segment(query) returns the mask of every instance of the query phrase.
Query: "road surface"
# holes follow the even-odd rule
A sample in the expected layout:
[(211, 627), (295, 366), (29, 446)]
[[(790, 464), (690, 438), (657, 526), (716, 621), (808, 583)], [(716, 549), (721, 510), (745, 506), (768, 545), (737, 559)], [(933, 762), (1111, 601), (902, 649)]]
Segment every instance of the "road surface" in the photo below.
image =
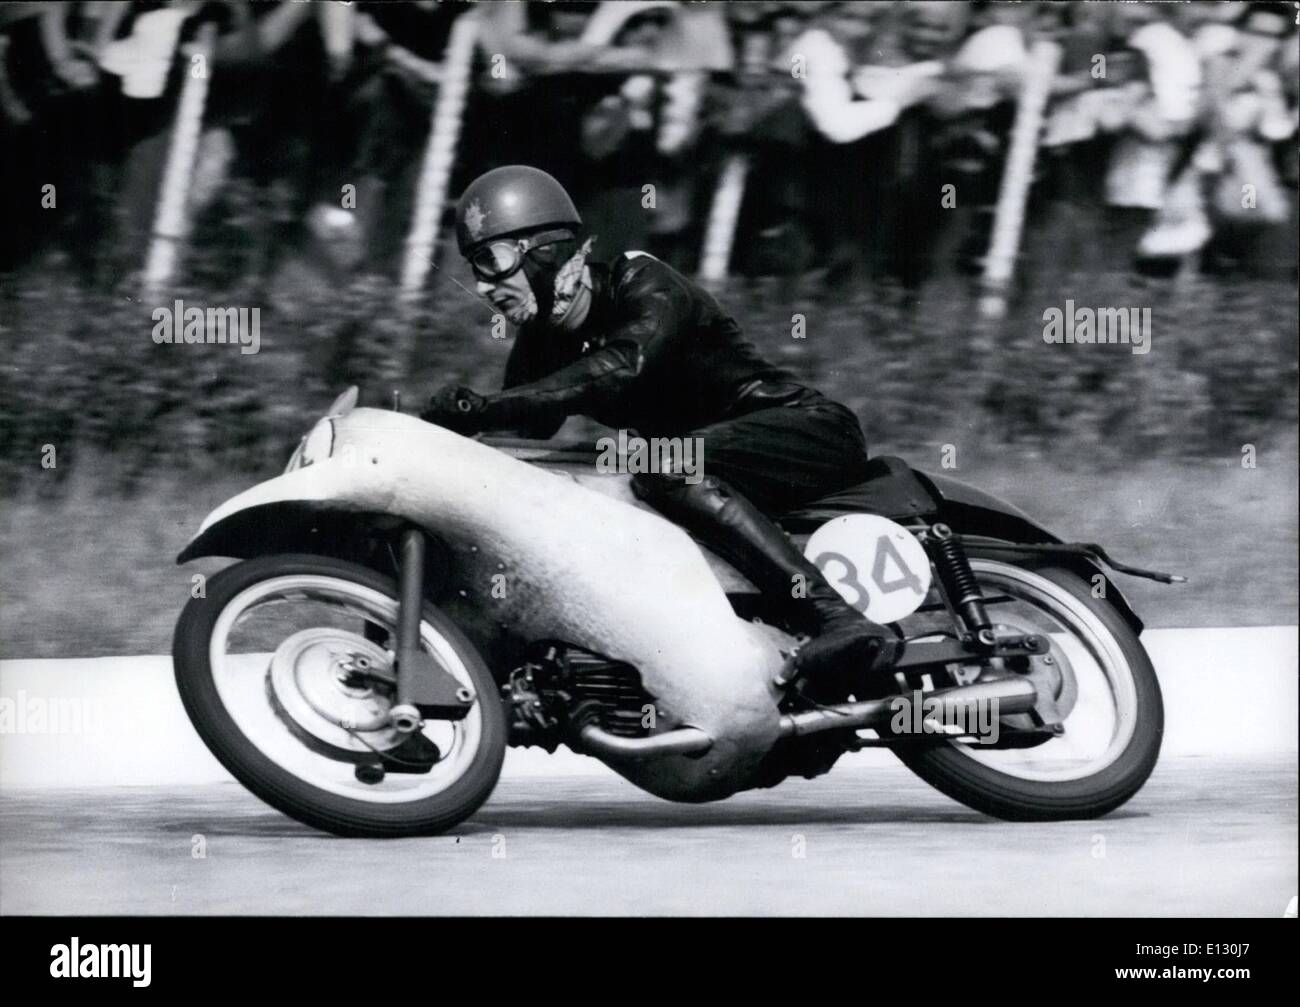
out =
[(644, 794), (613, 775), (506, 778), (479, 814), (446, 836), (406, 840), (344, 840), (315, 832), (263, 805), (236, 784), (10, 791), (0, 797), (0, 914), (252, 914), (947, 915), (1281, 915), (1297, 889), (1296, 757), (1171, 757), (1163, 760), (1145, 789), (1125, 807), (1101, 821), (1031, 825), (1000, 822), (972, 812), (934, 791), (876, 752), (869, 762), (847, 760), (828, 775), (703, 806), (672, 805)]

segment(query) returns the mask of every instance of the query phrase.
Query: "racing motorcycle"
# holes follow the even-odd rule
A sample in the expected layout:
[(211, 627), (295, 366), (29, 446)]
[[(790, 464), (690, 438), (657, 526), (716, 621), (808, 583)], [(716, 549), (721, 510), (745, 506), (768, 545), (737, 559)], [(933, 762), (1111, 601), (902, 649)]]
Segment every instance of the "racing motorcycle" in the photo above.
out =
[(995, 817), (1024, 821), (1090, 818), (1111, 812), (1140, 790), (1156, 764), (1163, 728), (1162, 698), (1153, 665), (1138, 637), (1143, 626), (1107, 570), (1173, 583), (1183, 578), (1121, 565), (1096, 544), (1064, 542), (1010, 504), (944, 476), (918, 472), (896, 457), (877, 457), (865, 482), (780, 517), (780, 523), (853, 606), (906, 641), (900, 662), (858, 693), (822, 697), (786, 678), (790, 657), (804, 641), (738, 572), (632, 496), (629, 477), (598, 469), (594, 446), (503, 438), (468, 438), (394, 410), (360, 408), (355, 387), (342, 395), (301, 441), (283, 474), (230, 499), (208, 516), (177, 562), (219, 555), (241, 560), (215, 574), (178, 617), (173, 650), (176, 679), (188, 716), (215, 757), (256, 796), (304, 823), (341, 835), (382, 837), (437, 833), (468, 819), (492, 793), (508, 746), (567, 747), (600, 760), (651, 795), (697, 803), (828, 771), (843, 754), (887, 746), (919, 777), (954, 799)]

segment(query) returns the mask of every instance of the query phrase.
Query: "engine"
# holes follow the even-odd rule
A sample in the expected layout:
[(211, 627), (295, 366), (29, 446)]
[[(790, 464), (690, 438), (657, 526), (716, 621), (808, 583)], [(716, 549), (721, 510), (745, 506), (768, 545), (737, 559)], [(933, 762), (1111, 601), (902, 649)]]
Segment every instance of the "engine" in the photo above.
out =
[(575, 719), (594, 719), (606, 732), (623, 737), (641, 737), (649, 734), (657, 713), (653, 698), (644, 690), (638, 671), (632, 666), (566, 644), (550, 641), (531, 646), (527, 661), (511, 673), (503, 691), (511, 714), (510, 737), (511, 745), (537, 745), (554, 752)]

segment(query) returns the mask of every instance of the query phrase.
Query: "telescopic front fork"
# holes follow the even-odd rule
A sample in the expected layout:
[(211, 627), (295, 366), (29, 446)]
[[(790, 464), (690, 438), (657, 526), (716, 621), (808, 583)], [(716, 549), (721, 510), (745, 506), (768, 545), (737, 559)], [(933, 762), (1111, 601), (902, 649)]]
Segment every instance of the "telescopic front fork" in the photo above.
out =
[(390, 722), (399, 732), (408, 733), (418, 730), (425, 716), (455, 721), (464, 717), (475, 699), (472, 693), (420, 646), (420, 629), (424, 599), (425, 540), (422, 530), (412, 527), (403, 530), (400, 541), (399, 586), (396, 657), (397, 671), (396, 700), (390, 712)]

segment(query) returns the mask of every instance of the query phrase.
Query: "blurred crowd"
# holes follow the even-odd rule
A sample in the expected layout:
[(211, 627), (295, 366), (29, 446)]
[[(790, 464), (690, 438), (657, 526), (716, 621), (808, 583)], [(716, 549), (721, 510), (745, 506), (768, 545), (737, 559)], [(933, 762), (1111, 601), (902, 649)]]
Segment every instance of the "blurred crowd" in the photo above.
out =
[[(0, 268), (16, 268), (54, 246), (103, 283), (144, 257), (175, 107), (203, 24), (215, 25), (208, 100), (190, 197), (192, 214), (231, 213), (231, 192), (253, 190), (280, 230), (270, 249), (307, 248), (334, 269), (395, 270), (407, 234), (434, 102), (447, 77), (447, 42), (459, 17), (477, 18), (475, 55), (450, 192), (487, 167), (520, 160), (549, 170), (568, 185), (605, 250), (642, 246), (686, 270), (697, 269), (720, 178), (744, 179), (730, 268), (748, 276), (824, 271), (825, 282), (886, 279), (913, 288), (938, 274), (974, 274), (985, 253), (1019, 99), (1037, 59), (1047, 68), (1049, 92), (1021, 251), (1026, 268), (1294, 276), (1297, 262), (1297, 6), (1291, 3), (893, 2), (425, 2), (84, 1), (0, 4), (0, 139), (9, 225)], [(48, 183), (58, 192), (57, 226), (32, 194)]]

